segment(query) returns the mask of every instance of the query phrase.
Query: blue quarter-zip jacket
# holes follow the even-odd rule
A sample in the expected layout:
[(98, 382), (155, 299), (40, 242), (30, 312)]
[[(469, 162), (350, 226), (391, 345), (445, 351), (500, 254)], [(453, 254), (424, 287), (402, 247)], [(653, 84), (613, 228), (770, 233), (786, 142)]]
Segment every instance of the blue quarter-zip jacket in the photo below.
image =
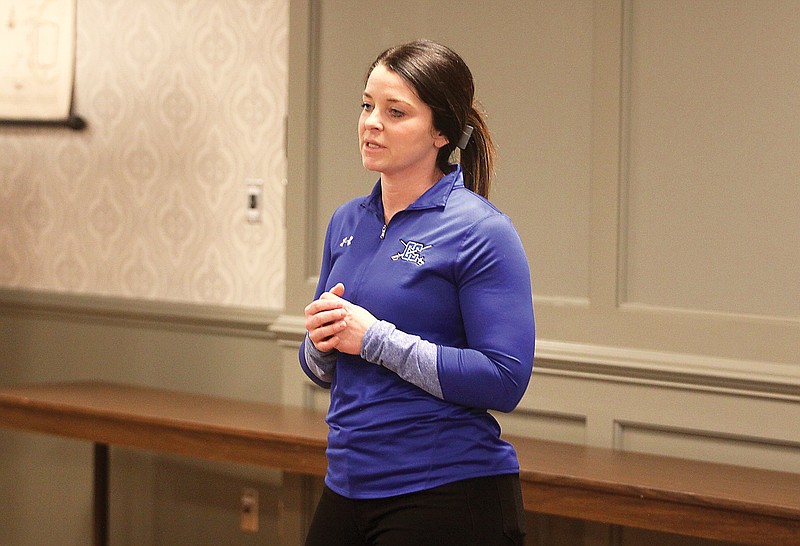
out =
[(509, 218), (484, 199), (465, 188), (460, 165), (455, 168), (406, 209), (397, 213), (385, 226), (379, 181), (369, 196), (354, 199), (335, 210), (327, 229), (319, 282), (315, 299), (341, 281), (345, 286), (345, 298), (371, 312), (377, 318), (394, 324), (397, 329), (436, 344), (438, 378), (442, 393), (441, 399), (400, 378), (396, 373), (354, 355), (337, 353), (331, 383), (322, 382), (309, 368), (302, 345), (299, 354), (302, 370), (314, 381), (330, 390), (327, 486), (348, 498), (380, 498), (417, 491), (464, 479), (519, 472), (518, 461), (513, 446), (500, 439), (500, 426), (487, 410), (511, 411), (520, 401), (531, 377), (535, 338), (529, 266), (521, 241)]

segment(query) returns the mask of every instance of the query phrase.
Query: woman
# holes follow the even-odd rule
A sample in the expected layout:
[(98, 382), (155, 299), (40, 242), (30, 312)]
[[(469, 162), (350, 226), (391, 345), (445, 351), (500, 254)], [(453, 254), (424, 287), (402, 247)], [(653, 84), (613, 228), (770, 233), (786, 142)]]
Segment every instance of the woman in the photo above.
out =
[[(483, 117), (473, 105), (474, 84), (468, 67), (453, 50), (432, 41), (417, 41), (388, 49), (375, 60), (367, 74), (358, 129), (363, 167), (381, 175), (371, 194), (342, 205), (333, 215), (328, 227), (317, 294), (305, 310), (307, 334), (299, 353), (302, 370), (316, 383), (330, 389), (328, 467), (324, 489), (305, 545), (478, 545), (523, 544), (524, 526), (516, 453), (511, 445), (499, 438), (500, 428), (487, 409), (511, 412), (521, 399), (531, 375), (534, 347), (534, 325), (529, 268), (522, 244), (510, 220), (487, 201), (495, 151)], [(461, 165), (449, 162), (458, 146)]]

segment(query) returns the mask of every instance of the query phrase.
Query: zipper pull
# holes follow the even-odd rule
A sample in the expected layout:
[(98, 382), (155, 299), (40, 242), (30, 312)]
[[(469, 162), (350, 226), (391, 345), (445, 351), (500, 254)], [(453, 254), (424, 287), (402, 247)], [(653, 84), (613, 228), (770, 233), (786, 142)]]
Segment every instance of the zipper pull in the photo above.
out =
[(387, 228), (387, 224), (384, 224), (382, 227), (380, 237), (381, 241), (382, 240), (384, 239)]

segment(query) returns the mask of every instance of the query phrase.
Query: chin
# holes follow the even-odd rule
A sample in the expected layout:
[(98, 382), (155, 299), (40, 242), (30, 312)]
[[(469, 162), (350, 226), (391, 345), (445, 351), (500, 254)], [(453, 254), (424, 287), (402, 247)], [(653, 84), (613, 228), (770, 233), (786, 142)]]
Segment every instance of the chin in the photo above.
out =
[(362, 158), (362, 165), (366, 170), (374, 172), (380, 172), (380, 166), (376, 165), (376, 163), (368, 159), (366, 159)]

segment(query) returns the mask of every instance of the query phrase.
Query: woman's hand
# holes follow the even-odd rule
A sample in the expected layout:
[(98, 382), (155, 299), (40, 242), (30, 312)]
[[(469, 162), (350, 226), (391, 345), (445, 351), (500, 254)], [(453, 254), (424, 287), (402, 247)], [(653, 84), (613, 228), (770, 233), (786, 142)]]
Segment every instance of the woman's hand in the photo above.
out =
[(334, 349), (344, 353), (357, 355), (361, 353), (363, 335), (366, 331), (377, 319), (365, 309), (348, 301), (343, 298), (345, 288), (342, 283), (338, 283), (328, 292), (323, 293), (320, 298), (314, 301), (305, 308), (306, 328), (313, 343), (321, 352), (328, 352)]

